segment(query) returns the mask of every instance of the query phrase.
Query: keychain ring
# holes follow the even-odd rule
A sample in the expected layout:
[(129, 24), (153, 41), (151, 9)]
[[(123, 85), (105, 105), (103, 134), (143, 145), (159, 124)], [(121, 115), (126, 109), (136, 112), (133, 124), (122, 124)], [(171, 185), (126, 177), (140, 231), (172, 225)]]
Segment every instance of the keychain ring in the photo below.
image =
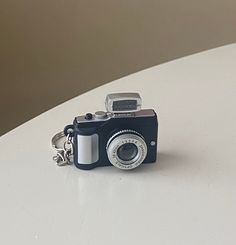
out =
[(65, 135), (63, 131), (62, 131), (58, 133), (53, 136), (51, 140), (51, 144), (53, 148), (57, 151), (60, 151), (65, 149), (62, 147), (58, 147), (58, 146), (57, 144), (60, 139), (65, 137)]
[[(68, 135), (66, 137), (65, 135), (63, 131), (56, 134), (52, 137), (51, 142), (52, 148), (56, 151), (56, 155), (53, 158), (53, 159), (57, 164), (58, 166), (62, 166), (69, 165), (73, 163), (71, 159), (70, 158), (73, 154), (73, 144), (71, 140), (71, 136)], [(63, 138), (67, 137), (63, 144), (63, 147), (59, 147), (58, 145), (58, 141)], [(71, 147), (68, 147), (69, 146)]]

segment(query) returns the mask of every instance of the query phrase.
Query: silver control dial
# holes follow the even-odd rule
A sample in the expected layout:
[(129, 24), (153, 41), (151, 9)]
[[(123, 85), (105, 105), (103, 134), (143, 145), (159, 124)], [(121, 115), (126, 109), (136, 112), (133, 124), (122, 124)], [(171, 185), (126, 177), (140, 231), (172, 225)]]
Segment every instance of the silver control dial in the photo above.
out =
[(103, 111), (99, 111), (95, 112), (95, 118), (98, 119), (105, 119), (107, 117), (107, 113)]

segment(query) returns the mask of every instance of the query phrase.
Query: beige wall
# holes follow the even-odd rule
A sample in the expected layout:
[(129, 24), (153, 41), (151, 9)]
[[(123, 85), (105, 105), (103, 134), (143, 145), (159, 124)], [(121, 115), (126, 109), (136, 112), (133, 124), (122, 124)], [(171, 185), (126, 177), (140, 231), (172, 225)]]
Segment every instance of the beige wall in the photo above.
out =
[(0, 4), (1, 31), (0, 46), (0, 79), (1, 83), (0, 106), (1, 119), (0, 124), (0, 134), (14, 127), (48, 109), (91, 88), (131, 73), (175, 58), (236, 41), (236, 0), (151, 0), (102, 0), (98, 1), (64, 0), (41, 0), (37, 1), (21, 0), (3, 0)]

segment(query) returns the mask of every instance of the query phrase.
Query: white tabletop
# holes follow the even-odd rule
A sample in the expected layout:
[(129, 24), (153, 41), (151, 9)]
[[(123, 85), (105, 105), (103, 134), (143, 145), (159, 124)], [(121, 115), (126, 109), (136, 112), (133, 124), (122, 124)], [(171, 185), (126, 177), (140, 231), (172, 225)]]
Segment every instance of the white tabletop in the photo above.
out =
[[(13, 130), (0, 138), (0, 161), (1, 165), (0, 178), (0, 244), (44, 244), (119, 245), (123, 244), (200, 245), (236, 244), (236, 70), (236, 44), (234, 44), (193, 55), (148, 69), (123, 78), (100, 87), (60, 105)], [(141, 166), (133, 171), (123, 171), (113, 167), (102, 167), (87, 171), (79, 170), (75, 166), (57, 167), (52, 160), (53, 153), (50, 147), (51, 136), (73, 120), (75, 116), (83, 113), (104, 109), (104, 99), (107, 93), (121, 91), (130, 91), (139, 92), (143, 99), (143, 108), (153, 108), (157, 111), (159, 119), (159, 142), (157, 163)]]

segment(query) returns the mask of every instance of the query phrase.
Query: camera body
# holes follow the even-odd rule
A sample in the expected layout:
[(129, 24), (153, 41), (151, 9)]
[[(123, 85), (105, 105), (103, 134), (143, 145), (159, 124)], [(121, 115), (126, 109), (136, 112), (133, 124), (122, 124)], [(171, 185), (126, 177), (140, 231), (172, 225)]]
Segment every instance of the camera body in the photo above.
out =
[[(121, 169), (127, 170), (135, 168), (141, 164), (151, 163), (156, 161), (157, 153), (157, 139), (158, 125), (157, 116), (154, 110), (150, 109), (142, 110), (137, 110), (137, 104), (132, 106), (131, 100), (125, 99), (126, 103), (124, 103), (124, 93), (122, 99), (121, 107), (116, 105), (114, 109), (118, 109), (117, 113), (98, 111), (93, 114), (89, 113), (85, 115), (76, 117), (72, 125), (67, 126), (64, 131), (68, 135), (68, 129), (73, 129), (74, 161), (75, 166), (81, 169), (87, 170), (102, 166), (109, 166), (113, 165)], [(127, 104), (130, 110), (126, 111)], [(105, 105), (109, 106), (108, 103)]]

